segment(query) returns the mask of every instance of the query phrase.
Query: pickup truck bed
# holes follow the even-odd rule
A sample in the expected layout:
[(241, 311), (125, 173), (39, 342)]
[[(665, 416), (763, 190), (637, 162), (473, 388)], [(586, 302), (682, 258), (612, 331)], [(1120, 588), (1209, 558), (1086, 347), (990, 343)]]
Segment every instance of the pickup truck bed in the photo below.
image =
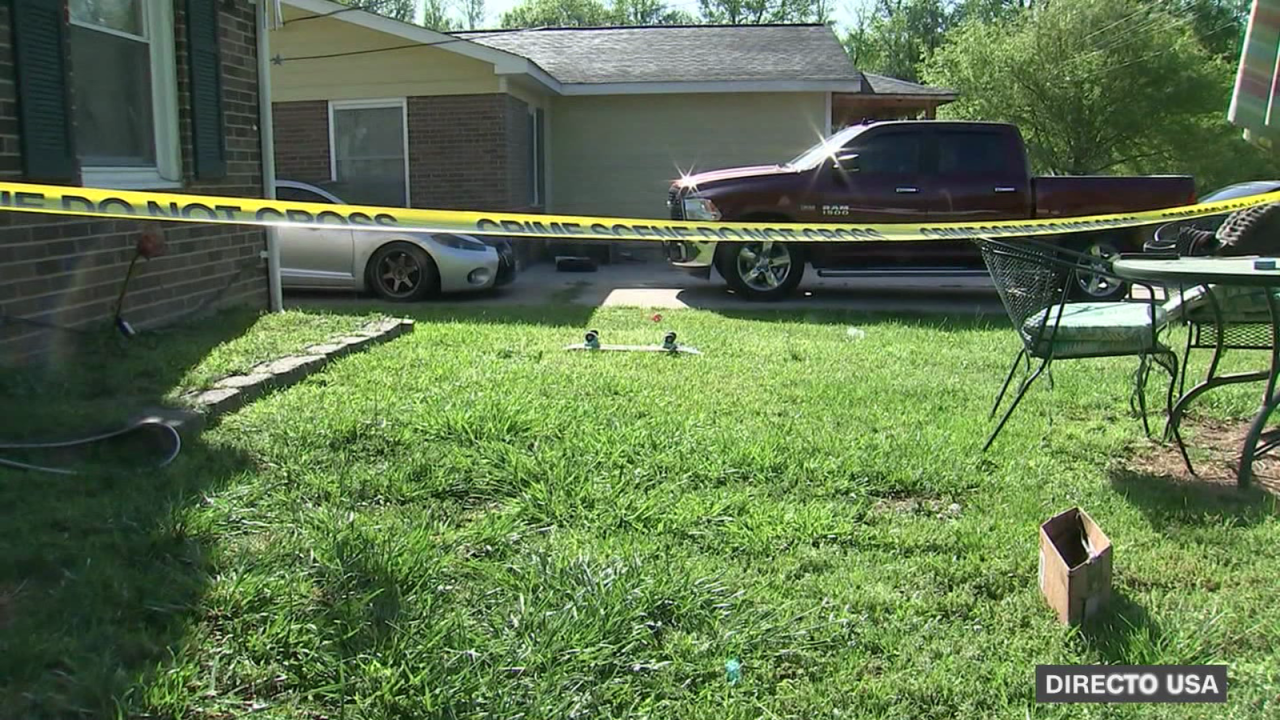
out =
[(1195, 203), (1194, 187), (1186, 176), (1153, 176), (1135, 177), (1113, 176), (1042, 176), (1033, 178), (1035, 218), (1054, 218), (1144, 211)]

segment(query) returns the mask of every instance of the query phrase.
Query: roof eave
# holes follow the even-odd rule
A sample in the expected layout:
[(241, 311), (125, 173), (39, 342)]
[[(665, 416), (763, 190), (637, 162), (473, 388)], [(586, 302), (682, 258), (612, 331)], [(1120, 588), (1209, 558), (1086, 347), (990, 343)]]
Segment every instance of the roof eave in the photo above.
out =
[(768, 81), (672, 81), (593, 83), (562, 83), (560, 93), (567, 96), (715, 93), (788, 92), (823, 92), (858, 93), (862, 87), (858, 80), (826, 80), (812, 81), (772, 80)]
[(496, 75), (527, 74), (551, 91), (560, 92), (560, 83), (528, 58), (469, 40), (379, 15), (328, 0), (282, 0), (289, 6), (322, 16), (327, 16), (368, 29), (388, 34), (428, 46), (436, 45), (440, 49), (492, 64)]

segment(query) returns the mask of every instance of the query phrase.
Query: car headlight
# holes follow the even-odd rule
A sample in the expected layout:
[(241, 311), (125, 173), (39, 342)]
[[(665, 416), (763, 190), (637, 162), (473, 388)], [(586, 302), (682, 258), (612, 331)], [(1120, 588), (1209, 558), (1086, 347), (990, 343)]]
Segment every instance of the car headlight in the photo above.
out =
[(689, 220), (706, 221), (716, 221), (720, 220), (722, 216), (719, 210), (710, 199), (701, 197), (685, 197), (683, 201), (684, 217)]
[(490, 246), (470, 238), (456, 235), (442, 234), (438, 234), (432, 236), (435, 241), (450, 248), (461, 250), (484, 252), (490, 249)]

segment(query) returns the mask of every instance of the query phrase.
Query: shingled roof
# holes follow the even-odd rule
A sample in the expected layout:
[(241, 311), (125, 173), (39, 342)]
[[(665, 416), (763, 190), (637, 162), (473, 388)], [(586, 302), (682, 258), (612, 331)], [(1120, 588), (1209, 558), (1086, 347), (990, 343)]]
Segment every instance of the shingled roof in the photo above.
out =
[(869, 73), (862, 73), (864, 80), (864, 91), (880, 95), (924, 95), (954, 97), (956, 91), (946, 88), (923, 85), (886, 76)]
[(833, 31), (825, 25), (715, 25), (588, 28), (556, 28), (453, 33), (460, 38), (530, 59), (563, 84), (586, 84), (694, 82), (839, 82), (846, 93), (863, 91), (863, 75), (855, 69)]

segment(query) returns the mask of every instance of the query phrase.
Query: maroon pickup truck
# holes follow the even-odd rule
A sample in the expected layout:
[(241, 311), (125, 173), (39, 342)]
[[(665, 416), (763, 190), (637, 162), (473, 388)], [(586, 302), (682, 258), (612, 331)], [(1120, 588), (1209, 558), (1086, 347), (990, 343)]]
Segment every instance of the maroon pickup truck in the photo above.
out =
[[(846, 128), (786, 164), (717, 170), (686, 177), (674, 182), (667, 197), (671, 218), (679, 220), (860, 223), (975, 221), (1066, 217), (1141, 211), (1195, 203), (1195, 188), (1191, 176), (1072, 176), (1032, 177), (1023, 138), (1016, 126), (993, 123), (926, 121), (874, 122)], [(781, 299), (797, 288), (807, 263), (822, 277), (947, 276), (986, 275), (977, 247), (966, 240), (902, 242), (747, 243), (667, 241), (667, 258), (676, 266), (708, 279), (713, 265), (738, 293), (752, 299)], [(1075, 249), (1102, 255), (1141, 250), (1152, 229), (1135, 229), (1063, 236), (1058, 242)], [(1075, 295), (1089, 299), (1111, 299), (1127, 293), (1127, 287), (1109, 278), (1081, 277)]]

